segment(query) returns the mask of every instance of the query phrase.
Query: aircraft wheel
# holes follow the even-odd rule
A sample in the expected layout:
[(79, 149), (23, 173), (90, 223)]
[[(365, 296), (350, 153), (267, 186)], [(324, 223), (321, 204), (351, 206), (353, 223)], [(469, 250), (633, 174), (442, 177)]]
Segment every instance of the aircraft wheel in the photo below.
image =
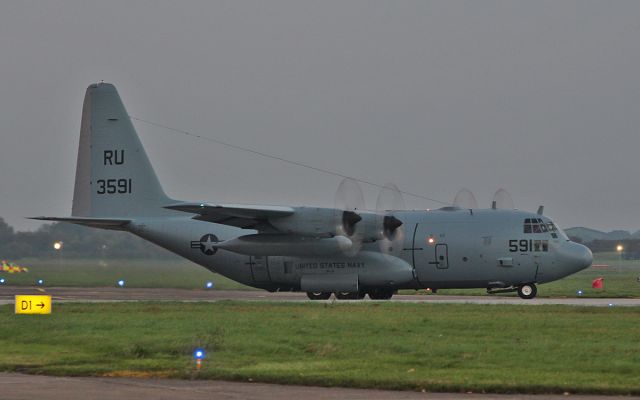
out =
[(531, 283), (532, 284), (525, 284), (518, 287), (517, 292), (519, 296), (523, 299), (533, 299), (537, 294), (537, 288), (535, 284)]
[(307, 295), (309, 299), (314, 300), (326, 300), (330, 298), (331, 294), (331, 292), (306, 292)]
[(374, 290), (368, 292), (369, 296), (372, 300), (387, 300), (391, 299), (394, 293), (394, 289), (378, 289)]
[(337, 299), (344, 300), (354, 300), (363, 299), (365, 295), (363, 292), (336, 292), (335, 295)]

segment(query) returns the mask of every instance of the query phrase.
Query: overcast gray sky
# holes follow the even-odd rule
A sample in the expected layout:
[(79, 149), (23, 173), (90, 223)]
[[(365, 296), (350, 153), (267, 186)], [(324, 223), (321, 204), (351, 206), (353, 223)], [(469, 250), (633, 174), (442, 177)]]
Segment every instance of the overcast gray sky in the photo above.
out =
[[(36, 229), (40, 224), (22, 219), (34, 215), (65, 216), (70, 214), (82, 101), (87, 84), (102, 80), (116, 84), (130, 115), (379, 183), (394, 182), (402, 189), (450, 202), (461, 186), (473, 190), (481, 206), (488, 206), (496, 188), (507, 188), (519, 209), (535, 210), (540, 203), (561, 226), (587, 226), (599, 229), (640, 229), (640, 134), (640, 1), (298, 1), (82, 1), (4, 1), (0, 6), (0, 216), (19, 229)], [(265, 159), (134, 122), (164, 188), (173, 198), (200, 201), (332, 206), (339, 178)], [(411, 208), (435, 208), (439, 204), (407, 198)], [(377, 189), (364, 186), (368, 205), (374, 208)]]

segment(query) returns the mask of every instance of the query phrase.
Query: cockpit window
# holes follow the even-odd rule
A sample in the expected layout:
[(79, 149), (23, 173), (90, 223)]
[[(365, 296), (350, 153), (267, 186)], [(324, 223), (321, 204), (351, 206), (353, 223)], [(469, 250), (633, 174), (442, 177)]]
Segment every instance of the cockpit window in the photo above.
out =
[(524, 220), (524, 226), (523, 233), (544, 233), (551, 232), (552, 236), (556, 237), (555, 233), (557, 229), (553, 223), (549, 222), (550, 223), (545, 223), (542, 219), (538, 218), (528, 218)]
[(532, 228), (531, 219), (527, 218), (524, 223), (524, 233), (532, 233)]

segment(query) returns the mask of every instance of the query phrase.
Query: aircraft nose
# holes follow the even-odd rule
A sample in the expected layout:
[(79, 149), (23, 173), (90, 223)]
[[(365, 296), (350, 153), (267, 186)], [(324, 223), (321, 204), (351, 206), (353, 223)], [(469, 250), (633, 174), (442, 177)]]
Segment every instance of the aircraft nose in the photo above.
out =
[(571, 263), (574, 267), (576, 271), (582, 270), (592, 265), (593, 259), (593, 255), (590, 249), (583, 245), (576, 243), (570, 242), (571, 245), (569, 249), (569, 256), (571, 260)]

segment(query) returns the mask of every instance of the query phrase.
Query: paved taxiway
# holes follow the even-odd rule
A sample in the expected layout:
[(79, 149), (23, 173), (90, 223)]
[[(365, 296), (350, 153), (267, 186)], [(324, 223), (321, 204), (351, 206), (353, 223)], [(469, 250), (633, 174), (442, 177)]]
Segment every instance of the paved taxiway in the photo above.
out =
[[(273, 398), (342, 400), (342, 399), (365, 400), (410, 400), (414, 399), (443, 400), (463, 399), (468, 400), (534, 400), (547, 399), (554, 400), (567, 399), (578, 400), (619, 399), (620, 397), (599, 396), (563, 395), (498, 395), (447, 393), (431, 393), (316, 387), (221, 381), (196, 381), (164, 379), (49, 377), (17, 374), (0, 374), (0, 387), (2, 387), (2, 398), (18, 400), (30, 400), (42, 398), (54, 400), (82, 400), (86, 399), (119, 400), (126, 399), (149, 400), (198, 400), (202, 399), (235, 400), (241, 399), (252, 400)], [(639, 400), (640, 397), (625, 397), (625, 399)]]
[[(146, 288), (110, 288), (106, 287), (90, 288), (50, 287), (24, 287), (0, 286), (0, 304), (13, 304), (15, 294), (50, 294), (56, 303), (67, 302), (135, 301), (205, 301), (237, 300), (256, 301), (309, 301), (304, 293), (283, 292), (277, 293), (271, 293), (264, 291), (223, 290)], [(391, 301), (398, 302), (449, 303), (494, 304), (536, 305), (610, 306), (640, 306), (640, 299), (596, 298), (538, 298), (530, 300), (523, 300), (516, 297), (494, 296), (455, 296), (433, 295), (395, 295)]]

